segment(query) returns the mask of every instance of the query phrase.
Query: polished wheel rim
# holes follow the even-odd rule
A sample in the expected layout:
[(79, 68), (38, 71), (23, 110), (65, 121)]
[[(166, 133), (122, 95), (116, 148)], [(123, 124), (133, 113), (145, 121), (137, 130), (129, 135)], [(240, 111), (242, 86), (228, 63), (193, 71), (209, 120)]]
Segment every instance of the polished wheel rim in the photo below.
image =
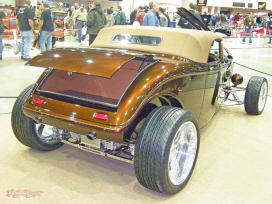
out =
[(261, 90), (260, 88), (260, 92), (258, 104), (259, 111), (262, 111), (264, 108), (266, 103), (268, 90), (267, 86), (267, 82), (264, 82), (262, 85)]
[(196, 157), (197, 149), (198, 138), (197, 137), (197, 131), (195, 126), (193, 122), (189, 121), (181, 125), (175, 135), (173, 141), (171, 145), (168, 165), (168, 169), (169, 177), (171, 181), (174, 185), (179, 185), (184, 182), (189, 175), (193, 166)]
[(59, 131), (56, 127), (44, 124), (34, 124), (37, 135), (41, 141), (46, 143), (49, 144), (54, 144), (59, 142), (58, 135), (59, 137)]

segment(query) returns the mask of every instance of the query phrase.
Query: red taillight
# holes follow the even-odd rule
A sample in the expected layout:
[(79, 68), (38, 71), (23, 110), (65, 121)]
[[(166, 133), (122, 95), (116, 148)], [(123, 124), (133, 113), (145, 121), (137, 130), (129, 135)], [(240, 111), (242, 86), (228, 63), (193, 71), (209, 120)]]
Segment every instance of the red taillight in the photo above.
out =
[(94, 118), (102, 120), (108, 120), (108, 115), (107, 114), (99, 113), (95, 113), (94, 116)]
[(42, 105), (43, 104), (43, 100), (35, 98), (32, 100), (32, 103), (39, 105)]

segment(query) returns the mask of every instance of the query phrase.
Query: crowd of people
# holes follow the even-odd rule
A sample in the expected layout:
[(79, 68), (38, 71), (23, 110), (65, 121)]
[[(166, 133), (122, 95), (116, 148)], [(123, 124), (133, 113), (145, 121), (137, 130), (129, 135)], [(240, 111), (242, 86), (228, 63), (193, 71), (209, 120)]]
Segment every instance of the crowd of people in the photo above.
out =
[[(170, 27), (170, 21), (169, 16), (165, 13), (165, 9), (158, 7), (158, 3), (155, 1), (151, 1), (148, 6), (140, 6), (136, 9), (130, 14), (130, 21), (128, 22), (125, 12), (122, 11), (122, 7), (118, 6), (114, 9), (113, 7), (106, 9), (103, 13), (101, 6), (99, 2), (95, 2), (88, 6), (88, 10), (84, 8), (84, 4), (79, 7), (82, 9), (76, 9), (76, 5), (69, 8), (69, 16), (74, 20), (76, 27), (75, 27), (78, 31), (78, 43), (82, 44), (87, 34), (89, 34), (89, 45), (91, 44), (100, 30), (105, 27), (110, 27), (116, 25), (126, 25), (131, 24), (129, 25), (148, 26), (157, 26)], [(87, 28), (87, 32), (82, 32), (82, 28), (83, 30), (85, 25)], [(100, 16), (96, 15), (99, 13)]]
[[(148, 6), (140, 6), (131, 13), (128, 22), (125, 12), (123, 12), (121, 6), (113, 7), (103, 10), (99, 1), (94, 1), (94, 2), (85, 7), (85, 5), (76, 3), (68, 8), (64, 7), (63, 3), (59, 2), (57, 6), (59, 10), (67, 12), (66, 21), (69, 17), (72, 24), (72, 28), (77, 30), (77, 40), (79, 45), (82, 45), (87, 35), (89, 35), (89, 46), (94, 41), (100, 30), (106, 27), (110, 27), (116, 25), (154, 26), (170, 27), (170, 18), (165, 9), (159, 6), (158, 1), (151, 1)], [(30, 59), (29, 52), (32, 45), (32, 40), (34, 29), (33, 19), (39, 19), (39, 23), (38, 27), (39, 31), (39, 39), (38, 41), (41, 52), (52, 49), (52, 36), (54, 32), (54, 21), (53, 14), (48, 3), (44, 3), (41, 5), (31, 7), (30, 0), (25, 0), (24, 6), (19, 8), (19, 9), (16, 13), (17, 17), (18, 33), (20, 32), (21, 38), (21, 59), (26, 61)], [(196, 5), (191, 2), (189, 11), (196, 15), (201, 20), (200, 16), (195, 11)], [(189, 28), (184, 25), (181, 19), (178, 24), (180, 27)]]
[[(235, 15), (231, 14), (230, 17), (232, 21), (232, 23), (236, 26), (242, 26), (244, 29), (243, 39), (242, 42), (245, 42), (247, 36), (249, 40), (249, 43), (252, 43), (252, 38), (251, 38), (253, 30), (254, 29), (262, 28), (266, 28), (269, 32), (269, 35), (272, 35), (272, 16), (270, 15), (265, 16), (255, 15), (252, 13), (242, 16), (242, 15), (238, 13)], [(268, 45), (269, 44), (271, 44), (271, 37), (269, 37)]]
[[(152, 26), (170, 27), (170, 22), (175, 20), (176, 17), (167, 13), (165, 9), (159, 6), (158, 1), (150, 1), (148, 6), (140, 6), (131, 12), (129, 19), (127, 17), (121, 6), (113, 7), (103, 10), (99, 1), (95, 1), (87, 6), (76, 3), (68, 8), (66, 7), (60, 2), (53, 6), (53, 8), (57, 6), (59, 10), (67, 13), (67, 19), (71, 22), (72, 28), (77, 30), (77, 40), (80, 45), (83, 43), (87, 35), (89, 35), (89, 46), (94, 41), (100, 30), (106, 27), (110, 27), (116, 25)], [(19, 8), (16, 13), (17, 17), (18, 32), (20, 32), (21, 38), (21, 59), (27, 61), (30, 59), (29, 52), (32, 45), (32, 39), (34, 28), (33, 19), (39, 19), (39, 23), (38, 27), (39, 31), (39, 39), (38, 41), (41, 52), (52, 49), (52, 36), (54, 32), (54, 15), (48, 3), (44, 3), (36, 7), (31, 5), (29, 0), (25, 0), (24, 6)], [(263, 22), (267, 22), (267, 27), (272, 35), (272, 21), (271, 17), (265, 20), (259, 16), (255, 17), (251, 14), (242, 20), (242, 22), (245, 28), (244, 32), (249, 36), (249, 43), (251, 43), (250, 33), (252, 33), (253, 25), (262, 26)], [(235, 23), (241, 21), (241, 17), (238, 12), (237, 15), (227, 15), (218, 13), (211, 16), (209, 26), (218, 27), (222, 26), (228, 19)], [(2, 32), (4, 31), (2, 19), (5, 17), (5, 13), (0, 10), (0, 61), (2, 58), (2, 53), (3, 49), (2, 40)], [(180, 18), (177, 23), (177, 27), (189, 29), (193, 29), (194, 27), (184, 19)], [(195, 3), (190, 3), (188, 11), (192, 13), (197, 18), (202, 21), (201, 16), (197, 12)], [(269, 38), (269, 43), (271, 43), (271, 38)], [(245, 42), (245, 36), (242, 41)]]
[(4, 32), (5, 26), (4, 28), (3, 18), (7, 17), (6, 16), (6, 15), (3, 10), (0, 10), (0, 60), (2, 60), (3, 45), (2, 38), (2, 33)]

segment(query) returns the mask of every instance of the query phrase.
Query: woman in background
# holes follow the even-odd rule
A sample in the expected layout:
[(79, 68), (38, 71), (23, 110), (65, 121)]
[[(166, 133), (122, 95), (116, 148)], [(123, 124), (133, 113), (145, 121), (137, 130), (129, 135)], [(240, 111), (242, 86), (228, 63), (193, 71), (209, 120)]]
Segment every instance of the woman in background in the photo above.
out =
[(161, 28), (162, 27), (168, 27), (169, 22), (168, 21), (167, 17), (162, 13), (164, 13), (164, 9), (161, 7), (159, 7), (158, 11), (160, 23)]
[(107, 23), (105, 26), (106, 27), (112, 27), (114, 25), (115, 19), (113, 15), (112, 16), (113, 11), (111, 9), (107, 9), (106, 11), (106, 15)]

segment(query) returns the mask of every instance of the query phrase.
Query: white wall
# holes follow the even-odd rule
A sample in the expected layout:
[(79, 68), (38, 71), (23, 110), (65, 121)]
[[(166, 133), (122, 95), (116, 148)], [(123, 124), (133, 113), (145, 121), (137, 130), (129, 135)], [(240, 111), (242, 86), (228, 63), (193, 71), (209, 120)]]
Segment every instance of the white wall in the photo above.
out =
[(235, 7), (232, 7), (234, 1), (235, 2), (245, 3), (246, 5), (245, 9), (246, 7), (247, 9), (247, 5), (248, 3), (252, 3), (253, 4), (253, 8), (251, 9), (258, 9), (258, 1), (261, 2), (266, 2), (267, 4), (266, 9), (268, 10), (272, 10), (272, 1), (270, 0), (207, 0), (207, 6), (224, 7), (228, 7), (233, 8)]
[(124, 0), (118, 4), (122, 7), (122, 11), (125, 12), (126, 18), (129, 19), (130, 17), (131, 12), (134, 10), (134, 0)]
[(15, 6), (15, 0), (0, 0), (0, 3), (6, 5), (10, 5)]
[[(127, 15), (129, 16), (132, 11), (136, 8), (141, 5), (148, 5), (151, 0), (124, 0), (121, 2), (117, 2), (105, 0), (101, 0), (102, 7), (104, 8), (108, 8), (111, 6), (115, 7), (120, 4), (123, 8)], [(258, 5), (258, 1), (263, 2), (267, 2), (266, 10), (272, 10), (272, 0), (207, 0), (207, 6), (218, 7), (228, 7), (232, 8), (233, 2), (245, 2), (247, 7), (247, 3), (253, 3), (253, 9), (257, 9)], [(170, 3), (181, 4), (183, 7), (188, 8), (189, 3), (194, 2), (196, 2), (196, 0), (156, 0), (160, 3)], [(15, 2), (20, 3), (18, 2), (23, 3), (24, 0), (0, 0), (0, 3), (3, 3), (9, 5), (15, 6)], [(82, 3), (87, 5), (88, 0), (59, 0), (59, 2), (65, 2), (65, 1), (73, 3), (74, 2)], [(31, 0), (34, 6), (38, 0)]]

